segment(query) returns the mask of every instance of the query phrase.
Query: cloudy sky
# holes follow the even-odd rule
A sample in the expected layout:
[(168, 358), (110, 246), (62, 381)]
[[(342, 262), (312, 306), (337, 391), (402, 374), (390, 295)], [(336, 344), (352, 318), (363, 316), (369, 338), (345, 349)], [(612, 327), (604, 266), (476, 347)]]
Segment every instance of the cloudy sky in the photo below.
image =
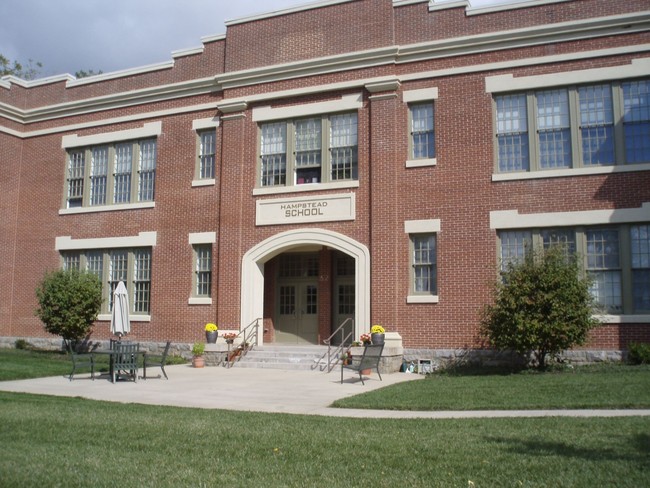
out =
[[(41, 62), (40, 77), (91, 70), (107, 73), (171, 60), (171, 51), (201, 46), (201, 37), (226, 33), (225, 21), (265, 12), (275, 11), (316, 2), (312, 0), (14, 0), (0, 0), (0, 53), (11, 60), (27, 63), (29, 59)], [(497, 3), (505, 3), (505, 0), (469, 0), (474, 7)]]

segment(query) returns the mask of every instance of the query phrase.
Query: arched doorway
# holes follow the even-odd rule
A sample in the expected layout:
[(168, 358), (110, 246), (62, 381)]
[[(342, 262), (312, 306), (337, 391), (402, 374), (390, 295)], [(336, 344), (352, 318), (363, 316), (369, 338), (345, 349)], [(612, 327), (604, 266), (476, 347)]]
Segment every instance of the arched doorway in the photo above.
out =
[[(264, 301), (265, 263), (281, 254), (310, 245), (324, 246), (337, 250), (354, 258), (355, 266), (354, 284), (355, 290), (354, 304), (355, 316), (355, 335), (369, 331), (370, 311), (370, 255), (366, 246), (342, 234), (322, 229), (304, 229), (284, 232), (270, 237), (253, 247), (243, 256), (242, 265), (241, 298), (241, 325), (245, 326), (262, 317), (264, 309)], [(263, 338), (263, 330), (258, 330), (258, 337)], [(259, 327), (263, 327), (260, 322)]]

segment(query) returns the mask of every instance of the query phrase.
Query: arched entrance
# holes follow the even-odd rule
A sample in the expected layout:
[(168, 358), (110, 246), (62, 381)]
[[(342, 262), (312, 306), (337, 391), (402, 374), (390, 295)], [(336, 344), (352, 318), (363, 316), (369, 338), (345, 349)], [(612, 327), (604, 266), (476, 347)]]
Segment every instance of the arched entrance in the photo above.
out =
[[(368, 331), (370, 316), (370, 255), (366, 246), (342, 234), (322, 229), (305, 229), (301, 230), (293, 230), (277, 234), (261, 242), (245, 253), (242, 263), (241, 300), (241, 324), (245, 326), (251, 323), (256, 319), (263, 317), (264, 307), (264, 300), (265, 263), (283, 253), (309, 245), (324, 246), (337, 250), (354, 258), (355, 264), (354, 284), (355, 288), (355, 336)], [(258, 330), (258, 337), (263, 338), (263, 330)], [(263, 327), (260, 322), (259, 327)]]

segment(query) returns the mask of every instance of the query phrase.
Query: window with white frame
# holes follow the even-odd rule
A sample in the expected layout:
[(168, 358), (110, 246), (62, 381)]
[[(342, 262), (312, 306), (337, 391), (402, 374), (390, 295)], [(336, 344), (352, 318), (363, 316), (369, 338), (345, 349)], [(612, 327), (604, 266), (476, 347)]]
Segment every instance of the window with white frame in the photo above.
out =
[(216, 132), (213, 128), (212, 130), (204, 130), (197, 133), (199, 150), (198, 157), (198, 164), (197, 175), (199, 180), (209, 180), (215, 178), (215, 166), (216, 144)]
[(100, 206), (138, 202), (152, 202), (154, 198), (156, 163), (156, 138), (139, 140), (70, 149), (68, 153), (67, 185), (66, 192), (66, 207), (71, 208)]
[(411, 295), (437, 295), (437, 277), (436, 236), (433, 232), (424, 234), (411, 234), (411, 260), (412, 273), (411, 278), (412, 288)]
[(641, 79), (628, 81), (579, 85), (543, 90), (495, 95), (497, 171), (502, 173), (550, 170), (554, 169), (650, 163), (650, 79)]
[(522, 259), (529, 248), (561, 245), (570, 253), (576, 253), (582, 260), (584, 269), (591, 279), (591, 292), (597, 303), (605, 312), (613, 314), (650, 313), (650, 224), (643, 223), (618, 225), (574, 227), (500, 231), (498, 235), (502, 270), (511, 262)]
[(194, 288), (193, 296), (200, 298), (211, 298), (212, 278), (212, 244), (196, 244), (193, 246), (194, 254)]
[(358, 146), (356, 113), (345, 113), (262, 123), (260, 127), (260, 152), (259, 187), (277, 187), (341, 181), (357, 180), (357, 154)]
[(429, 159), (435, 158), (434, 110), (434, 106), (432, 102), (413, 104), (409, 105), (410, 131), (410, 159), (414, 160)]
[(149, 315), (151, 302), (151, 249), (147, 248), (117, 249), (61, 251), (63, 269), (68, 269), (72, 268), (86, 270), (96, 275), (102, 283), (102, 294), (104, 298), (101, 313), (110, 313), (113, 305), (113, 294), (120, 280), (124, 283), (129, 293), (130, 314), (136, 315)]

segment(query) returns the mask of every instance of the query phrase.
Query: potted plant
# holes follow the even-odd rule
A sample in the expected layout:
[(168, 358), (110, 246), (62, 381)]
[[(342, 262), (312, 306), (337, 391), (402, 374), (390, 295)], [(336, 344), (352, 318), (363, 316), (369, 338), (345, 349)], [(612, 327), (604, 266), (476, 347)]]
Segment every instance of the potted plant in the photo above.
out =
[(192, 363), (193, 367), (198, 368), (203, 368), (205, 365), (205, 361), (203, 355), (205, 348), (205, 344), (202, 342), (196, 342), (193, 344), (192, 351), (193, 356)]
[(217, 338), (218, 334), (218, 327), (216, 324), (212, 323), (207, 323), (205, 326), (206, 339), (207, 343), (212, 343), (212, 344), (216, 343)]
[(360, 342), (365, 346), (366, 345), (370, 345), (371, 343), (371, 334), (363, 333), (365, 334), (361, 334), (360, 338)]
[(384, 344), (385, 338), (385, 329), (380, 325), (373, 325), (371, 328), (371, 341), (373, 345), (380, 345)]

